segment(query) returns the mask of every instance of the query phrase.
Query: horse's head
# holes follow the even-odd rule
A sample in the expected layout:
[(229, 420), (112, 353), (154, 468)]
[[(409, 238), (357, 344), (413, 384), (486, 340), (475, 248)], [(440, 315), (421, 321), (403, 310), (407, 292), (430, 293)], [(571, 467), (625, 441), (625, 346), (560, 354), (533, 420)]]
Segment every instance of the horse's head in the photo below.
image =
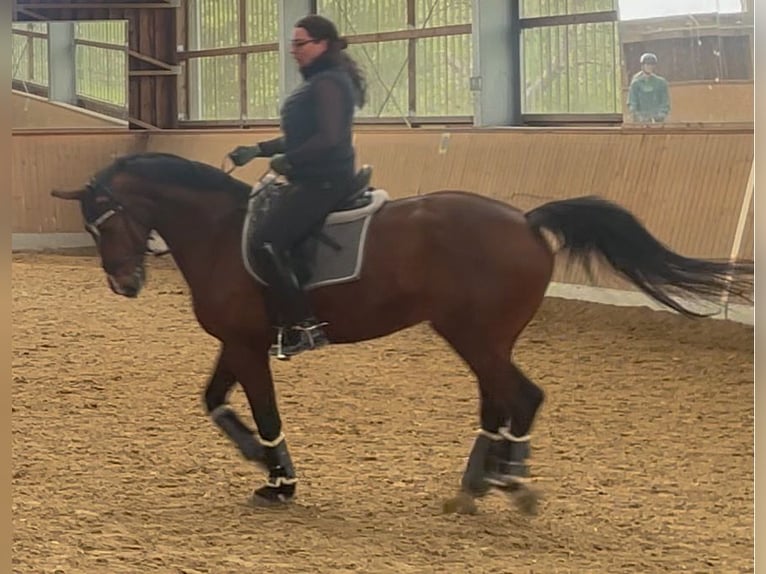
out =
[[(174, 255), (180, 253), (190, 241), (195, 243), (220, 229), (221, 219), (227, 214), (240, 213), (252, 189), (250, 185), (232, 178), (221, 170), (200, 162), (161, 152), (143, 152), (120, 157), (96, 174), (85, 188), (72, 191), (52, 191), (51, 195), (60, 199), (79, 201), (86, 230), (93, 236), (111, 289), (117, 294), (135, 298), (143, 286), (145, 279), (144, 259), (148, 252), (159, 256), (168, 250), (154, 251), (148, 242), (154, 230), (175, 241)], [(223, 190), (228, 193), (214, 193)]]
[(119, 176), (109, 183), (104, 183), (95, 178), (82, 189), (70, 191), (53, 190), (50, 194), (58, 199), (79, 201), (81, 212), (85, 222), (85, 228), (92, 236), (96, 244), (109, 285), (114, 293), (131, 298), (137, 297), (144, 284), (145, 278), (144, 258), (147, 252), (147, 245), (152, 229), (147, 211), (141, 204), (138, 195), (131, 195), (130, 205), (119, 195), (129, 196), (123, 190), (130, 177), (123, 178)]

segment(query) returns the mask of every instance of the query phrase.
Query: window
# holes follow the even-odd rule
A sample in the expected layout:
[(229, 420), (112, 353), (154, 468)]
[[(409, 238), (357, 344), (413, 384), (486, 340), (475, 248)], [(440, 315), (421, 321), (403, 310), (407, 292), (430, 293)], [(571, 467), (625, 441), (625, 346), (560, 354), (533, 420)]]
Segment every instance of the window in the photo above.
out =
[(278, 0), (189, 0), (186, 10), (186, 47), (178, 56), (184, 62), (181, 110), (184, 120), (238, 122), (244, 120), (274, 120), (279, 114), (278, 4)]
[(14, 23), (12, 27), (12, 75), (13, 79), (41, 86), (48, 86), (48, 57), (47, 24), (43, 23)]
[(125, 108), (127, 107), (127, 44), (126, 21), (104, 21), (102, 22), (80, 22), (75, 24), (77, 91), (77, 95)]
[(399, 118), (409, 121), (414, 118), (451, 118), (468, 120), (473, 112), (469, 80), (472, 66), (471, 28), (472, 0), (317, 0), (317, 12), (333, 20), (350, 42), (349, 53), (364, 70), (368, 85), (368, 103), (356, 116), (362, 118)]
[(523, 0), (521, 5), (522, 47), (522, 115), (580, 114), (619, 114), (621, 110), (621, 81), (620, 51), (615, 0)]
[[(127, 109), (127, 22), (122, 20), (73, 22), (75, 57), (74, 65), (76, 94), (80, 99), (108, 105), (111, 109), (103, 111), (113, 112), (114, 108)], [(12, 30), (13, 49), (12, 54), (12, 76), (18, 87), (26, 88), (39, 95), (46, 95), (49, 82), (49, 70), (48, 47), (49, 29), (47, 23), (14, 23)]]

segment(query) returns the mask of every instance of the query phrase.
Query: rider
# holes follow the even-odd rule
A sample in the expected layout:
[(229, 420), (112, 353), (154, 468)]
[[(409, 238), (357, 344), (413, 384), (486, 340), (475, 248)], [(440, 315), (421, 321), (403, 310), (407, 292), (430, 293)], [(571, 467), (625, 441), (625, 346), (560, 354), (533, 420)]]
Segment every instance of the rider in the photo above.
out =
[(330, 20), (318, 15), (309, 15), (296, 22), (292, 34), (291, 51), (299, 67), (304, 81), (284, 102), (281, 112), (282, 137), (261, 142), (253, 146), (239, 146), (229, 154), (233, 164), (240, 166), (257, 157), (271, 157), (270, 168), (288, 178), (290, 185), (260, 225), (261, 246), (256, 250), (269, 276), (266, 281), (275, 288), (274, 293), (284, 300), (283, 321), (293, 327), (281, 349), (288, 356), (325, 345), (329, 342), (319, 322), (312, 313), (302, 289), (290, 265), (288, 251), (314, 229), (320, 226), (329, 213), (354, 190), (350, 184), (355, 175), (355, 152), (352, 141), (354, 106), (363, 107), (366, 97), (366, 81), (356, 63), (345, 51), (347, 43)]

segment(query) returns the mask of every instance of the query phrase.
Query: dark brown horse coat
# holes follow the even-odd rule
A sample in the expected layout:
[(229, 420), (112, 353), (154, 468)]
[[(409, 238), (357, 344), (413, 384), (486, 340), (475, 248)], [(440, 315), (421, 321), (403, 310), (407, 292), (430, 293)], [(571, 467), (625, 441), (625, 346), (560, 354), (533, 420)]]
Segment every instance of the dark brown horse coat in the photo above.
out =
[[(525, 213), (499, 201), (460, 191), (444, 191), (388, 202), (371, 221), (363, 271), (358, 281), (315, 289), (309, 294), (317, 317), (328, 322), (327, 333), (333, 343), (349, 343), (379, 337), (427, 320), (467, 363), (478, 378), (481, 429), (471, 453), (461, 489), (472, 496), (481, 496), (492, 486), (516, 492), (525, 477), (530, 428), (543, 399), (543, 392), (510, 361), (515, 342), (540, 306), (554, 269), (554, 253), (541, 232), (545, 229), (557, 237), (561, 249), (585, 261), (593, 254), (654, 299), (690, 317), (699, 315), (677, 295), (718, 299), (724, 293), (742, 297), (750, 294), (753, 266), (751, 261), (716, 261), (686, 258), (661, 245), (630, 212), (608, 201), (590, 197), (551, 202)], [(261, 288), (243, 266), (240, 247), (244, 206), (251, 187), (214, 168), (167, 154), (141, 154), (120, 159), (96, 176), (84, 190), (52, 193), (58, 198), (79, 200), (89, 230), (93, 231), (110, 287), (119, 294), (135, 298), (144, 283), (143, 261), (147, 237), (153, 228), (162, 235), (190, 288), (195, 314), (204, 329), (221, 342), (221, 352), (205, 393), (206, 406), (212, 418), (249, 459), (259, 463), (269, 474), (269, 482), (255, 492), (257, 500), (282, 501), (294, 497), (296, 477), (284, 439), (269, 363), (268, 349), (274, 338)], [(225, 402), (234, 383), (240, 382), (249, 400), (257, 431), (249, 430)]]

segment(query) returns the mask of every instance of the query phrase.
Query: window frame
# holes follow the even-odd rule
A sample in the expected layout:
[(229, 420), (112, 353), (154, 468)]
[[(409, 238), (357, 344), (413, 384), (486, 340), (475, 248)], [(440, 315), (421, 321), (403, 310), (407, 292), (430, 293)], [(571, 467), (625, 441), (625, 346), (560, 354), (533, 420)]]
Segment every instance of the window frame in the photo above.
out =
[[(527, 113), (521, 112), (521, 124), (527, 126), (558, 126), (588, 124), (594, 124), (611, 126), (623, 124), (623, 114), (619, 112), (593, 113)], [(521, 33), (525, 30), (541, 29), (562, 26), (597, 23), (612, 23), (617, 26), (619, 25), (618, 11), (615, 6), (612, 10), (543, 16), (525, 17), (520, 17), (519, 21)], [(524, 91), (524, 82), (519, 81), (519, 90)], [(523, 38), (519, 43), (523, 52)], [(622, 50), (618, 44), (617, 49), (620, 55)], [(522, 93), (518, 93), (518, 97), (522, 98)], [(523, 70), (521, 72), (522, 80), (524, 76)]]

